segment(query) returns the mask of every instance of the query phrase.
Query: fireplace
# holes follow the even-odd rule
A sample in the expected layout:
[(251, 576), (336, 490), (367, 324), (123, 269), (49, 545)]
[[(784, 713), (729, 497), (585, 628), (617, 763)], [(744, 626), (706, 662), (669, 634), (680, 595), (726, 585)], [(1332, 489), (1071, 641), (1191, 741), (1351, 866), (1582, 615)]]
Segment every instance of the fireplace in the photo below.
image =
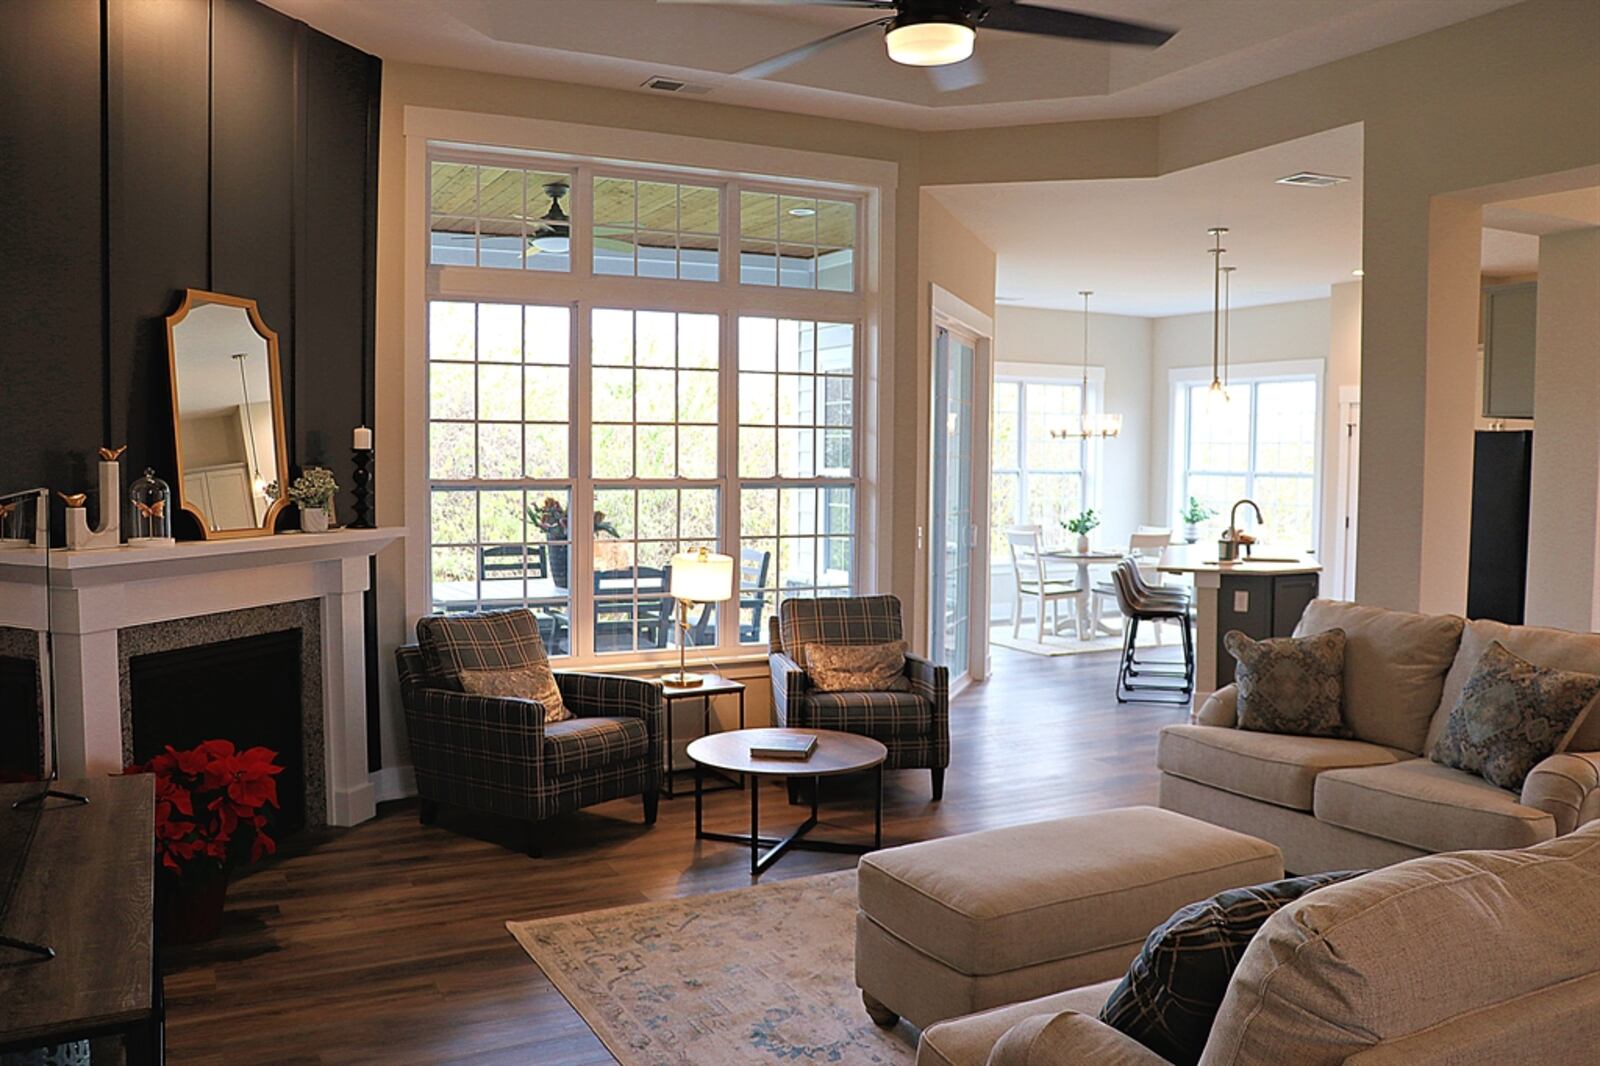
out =
[(129, 676), (132, 711), (132, 760), (141, 762), (171, 746), (182, 751), (210, 739), (227, 739), (241, 750), (260, 745), (274, 750), (284, 771), (276, 778), (280, 809), (270, 813), (277, 834), (293, 832), (307, 824), (305, 753), (302, 699), (301, 631), (293, 629), (130, 657)]
[(0, 782), (37, 780), (43, 771), (43, 756), (41, 739), (42, 705), (37, 663), (34, 659), (0, 653)]

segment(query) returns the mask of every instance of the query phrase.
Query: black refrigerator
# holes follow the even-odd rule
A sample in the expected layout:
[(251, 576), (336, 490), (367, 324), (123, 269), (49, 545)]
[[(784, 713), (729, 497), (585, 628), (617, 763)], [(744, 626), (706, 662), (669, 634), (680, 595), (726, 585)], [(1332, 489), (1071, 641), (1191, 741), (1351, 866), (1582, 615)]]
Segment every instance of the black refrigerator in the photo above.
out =
[(1491, 619), (1514, 625), (1523, 623), (1528, 554), (1532, 441), (1532, 431), (1477, 431), (1475, 439), (1467, 600), (1467, 617), (1474, 619)]

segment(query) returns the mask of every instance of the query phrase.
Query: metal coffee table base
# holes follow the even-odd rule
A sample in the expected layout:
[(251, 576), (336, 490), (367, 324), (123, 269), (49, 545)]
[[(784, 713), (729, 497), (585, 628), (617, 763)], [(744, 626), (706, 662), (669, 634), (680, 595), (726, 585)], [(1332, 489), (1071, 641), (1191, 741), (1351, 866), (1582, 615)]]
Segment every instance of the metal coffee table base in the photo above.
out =
[(695, 816), (696, 838), (744, 845), (750, 848), (751, 877), (758, 877), (790, 849), (849, 854), (865, 854), (882, 848), (882, 763), (873, 768), (875, 805), (874, 814), (874, 836), (872, 845), (841, 841), (810, 839), (807, 834), (818, 824), (818, 798), (821, 777), (814, 777), (811, 792), (811, 809), (808, 818), (789, 834), (781, 838), (760, 836), (759, 827), (759, 775), (751, 783), (751, 828), (749, 834), (710, 832), (703, 829), (704, 766), (695, 763)]

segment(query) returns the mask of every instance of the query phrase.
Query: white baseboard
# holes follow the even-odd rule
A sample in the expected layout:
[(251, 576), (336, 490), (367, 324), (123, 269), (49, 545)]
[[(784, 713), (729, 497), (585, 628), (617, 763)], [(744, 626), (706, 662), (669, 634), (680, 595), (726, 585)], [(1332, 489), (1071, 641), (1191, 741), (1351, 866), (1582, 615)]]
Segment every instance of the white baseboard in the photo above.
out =
[(386, 767), (371, 773), (369, 777), (374, 793), (375, 802), (380, 803), (409, 798), (415, 796), (417, 792), (413, 767), (409, 765)]

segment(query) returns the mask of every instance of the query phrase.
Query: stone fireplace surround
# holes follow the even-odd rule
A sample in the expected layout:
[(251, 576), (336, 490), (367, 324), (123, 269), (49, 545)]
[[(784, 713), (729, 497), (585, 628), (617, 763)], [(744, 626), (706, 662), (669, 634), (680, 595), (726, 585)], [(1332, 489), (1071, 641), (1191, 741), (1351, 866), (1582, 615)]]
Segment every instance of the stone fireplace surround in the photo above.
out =
[[(182, 543), (169, 548), (143, 547), (50, 552), (49, 612), (36, 594), (41, 556), (21, 553), (9, 560), (0, 552), (0, 625), (43, 631), (49, 625), (55, 673), (54, 715), (63, 777), (119, 773), (127, 755), (128, 658), (149, 651), (204, 644), (257, 632), (308, 627), (285, 619), (314, 620), (315, 655), (301, 654), (310, 707), (320, 707), (321, 728), (305, 730), (309, 822), (345, 826), (359, 824), (375, 814), (375, 797), (367, 766), (366, 691), (363, 597), (369, 581), (369, 557), (405, 534), (401, 528), (385, 528)], [(322, 798), (320, 811), (310, 806), (314, 796)]]

